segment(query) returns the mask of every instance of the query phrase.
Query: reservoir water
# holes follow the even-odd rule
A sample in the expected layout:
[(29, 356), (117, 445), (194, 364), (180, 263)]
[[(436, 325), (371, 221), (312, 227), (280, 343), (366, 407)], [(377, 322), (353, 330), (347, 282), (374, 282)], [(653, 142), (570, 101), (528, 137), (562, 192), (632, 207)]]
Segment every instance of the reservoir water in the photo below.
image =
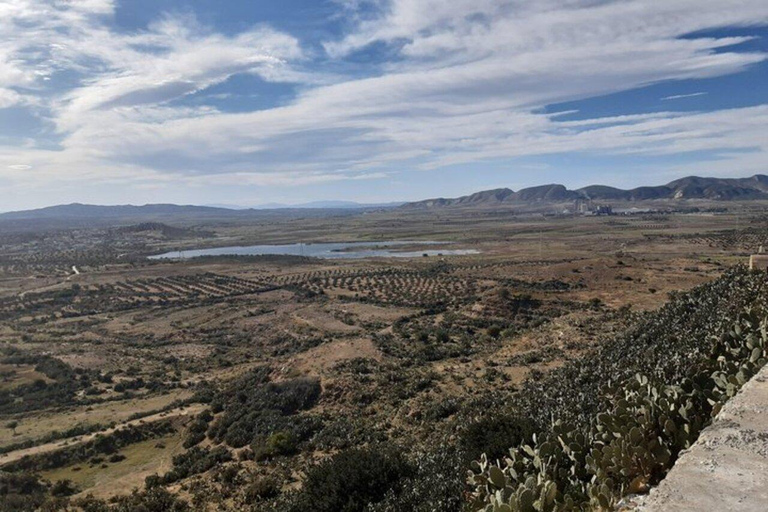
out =
[(291, 255), (313, 257), (327, 259), (352, 259), (382, 257), (407, 258), (430, 256), (466, 255), (480, 253), (474, 249), (436, 249), (414, 250), (398, 250), (398, 246), (431, 246), (448, 244), (448, 242), (424, 241), (387, 241), (383, 242), (312, 243), (308, 244), (301, 243), (280, 245), (259, 245), (222, 247), (168, 252), (147, 257), (151, 259), (167, 259), (190, 258), (203, 256), (242, 255)]

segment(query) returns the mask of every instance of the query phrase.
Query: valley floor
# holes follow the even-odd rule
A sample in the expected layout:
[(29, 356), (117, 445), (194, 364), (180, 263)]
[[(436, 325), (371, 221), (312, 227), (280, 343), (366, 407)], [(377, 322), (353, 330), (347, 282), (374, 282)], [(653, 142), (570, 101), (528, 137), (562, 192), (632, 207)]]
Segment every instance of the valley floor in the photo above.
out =
[[(592, 352), (679, 293), (715, 279), (768, 239), (768, 221), (757, 207), (736, 213), (679, 214), (594, 218), (532, 215), (490, 211), (394, 214), (390, 212), (340, 219), (287, 220), (259, 225), (200, 225), (181, 231), (121, 230), (122, 238), (105, 228), (0, 237), (0, 427), (0, 468), (41, 476), (49, 486), (71, 481), (72, 498), (125, 496), (180, 466), (179, 456), (197, 457), (161, 485), (176, 496), (210, 509), (280, 506), (280, 500), (303, 486), (308, 468), (348, 449), (387, 443), (407, 448), (412, 455), (465, 442), (467, 429), (500, 403), (514, 407), (524, 386)], [(221, 258), (159, 262), (146, 261), (143, 255), (193, 247), (336, 240), (415, 240), (441, 240), (458, 249), (478, 249), (479, 255), (333, 261), (298, 257)], [(95, 445), (129, 427), (136, 430), (113, 446)], [(296, 399), (284, 404), (283, 392)]]

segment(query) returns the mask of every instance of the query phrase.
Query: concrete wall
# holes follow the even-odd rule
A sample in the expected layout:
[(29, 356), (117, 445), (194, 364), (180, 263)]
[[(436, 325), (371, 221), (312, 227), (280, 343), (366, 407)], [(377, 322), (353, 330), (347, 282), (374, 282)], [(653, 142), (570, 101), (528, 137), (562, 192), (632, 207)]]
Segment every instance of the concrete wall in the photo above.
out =
[(756, 255), (752, 255), (750, 258), (750, 269), (760, 270), (764, 270), (768, 269), (768, 254), (760, 254)]

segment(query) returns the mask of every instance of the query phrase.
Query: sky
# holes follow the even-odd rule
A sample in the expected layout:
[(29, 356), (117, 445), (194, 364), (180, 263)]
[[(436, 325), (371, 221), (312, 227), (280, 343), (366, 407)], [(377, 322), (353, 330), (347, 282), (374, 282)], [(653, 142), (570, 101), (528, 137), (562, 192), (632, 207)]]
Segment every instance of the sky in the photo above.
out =
[(99, 204), (155, 203), (252, 205), (330, 200), (380, 202), (456, 196), (494, 187), (518, 188), (556, 182), (575, 188), (596, 183), (622, 187), (662, 184), (685, 175), (739, 177), (768, 172), (768, 2), (762, 0), (87, 0), (0, 0), (0, 212), (75, 202)]

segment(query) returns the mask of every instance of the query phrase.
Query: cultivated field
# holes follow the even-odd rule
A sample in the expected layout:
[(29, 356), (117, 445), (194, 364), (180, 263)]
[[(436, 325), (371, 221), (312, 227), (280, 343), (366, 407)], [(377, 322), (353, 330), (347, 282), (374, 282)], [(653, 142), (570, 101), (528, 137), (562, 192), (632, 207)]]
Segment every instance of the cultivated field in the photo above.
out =
[[(105, 499), (145, 488), (163, 489), (203, 510), (290, 510), (312, 464), (348, 449), (386, 443), (426, 455), (447, 444), (464, 450), (457, 467), (489, 450), (467, 426), (487, 419), (492, 404), (514, 404), (525, 383), (541, 381), (550, 372), (595, 351), (607, 339), (625, 331), (676, 293), (713, 280), (768, 241), (768, 222), (761, 203), (693, 204), (672, 212), (626, 216), (590, 217), (488, 209), (403, 212), (389, 211), (339, 218), (289, 218), (256, 224), (145, 225), (16, 232), (0, 237), (0, 469), (45, 483), (27, 499), (40, 504), (52, 494), (72, 500)], [(433, 240), (450, 242), (449, 248), (479, 249), (476, 255), (400, 259), (324, 260), (290, 256), (216, 257), (179, 261), (149, 261), (146, 255), (187, 248), (294, 242), (392, 240)]]

